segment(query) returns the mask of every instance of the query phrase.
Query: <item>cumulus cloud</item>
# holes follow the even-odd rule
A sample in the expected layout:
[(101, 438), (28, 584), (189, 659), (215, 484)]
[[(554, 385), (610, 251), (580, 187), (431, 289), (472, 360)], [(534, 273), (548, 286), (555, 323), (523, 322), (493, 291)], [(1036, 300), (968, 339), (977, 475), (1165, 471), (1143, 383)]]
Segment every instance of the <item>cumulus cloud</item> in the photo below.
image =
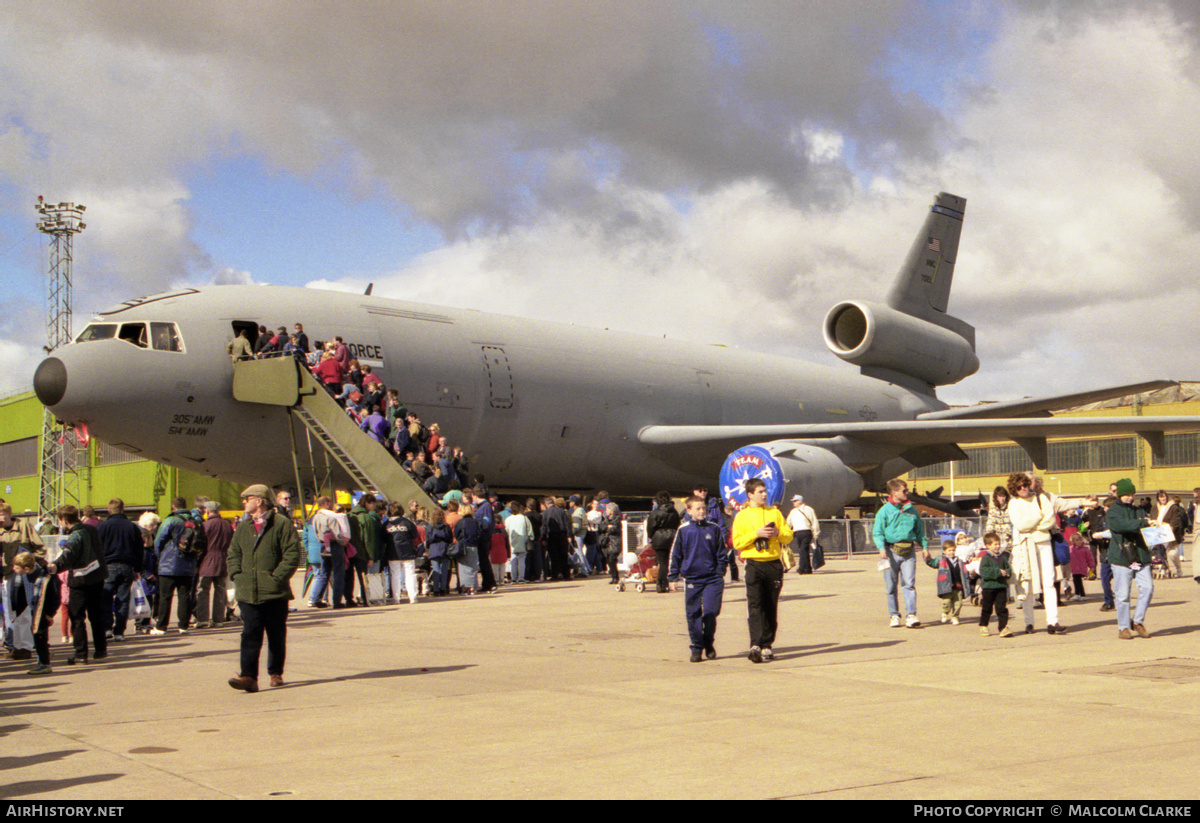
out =
[(226, 266), (214, 272), (209, 282), (210, 285), (255, 285), (256, 283), (250, 272), (245, 271)]
[(10, 366), (0, 372), (0, 398), (29, 390), (33, 370), (45, 355), (41, 347), (33, 344), (21, 343), (6, 339), (0, 339), (0, 361)]
[[(116, 186), (80, 191), (80, 200), (88, 205), (86, 239), (92, 267), (80, 273), (79, 285), (112, 298), (126, 298), (131, 291), (142, 294), (155, 292), (165, 285), (188, 279), (195, 269), (207, 269), (207, 258), (191, 239), (192, 215), (186, 204), (187, 190), (177, 182), (163, 180), (158, 185)], [(115, 283), (90, 276), (88, 271), (110, 271), (120, 273)]]
[[(789, 137), (799, 116), (821, 127), (854, 132), (864, 157), (899, 147), (902, 155), (926, 156), (938, 113), (918, 100), (899, 97), (878, 71), (905, 3), (864, 0), (812, 7), (800, 15), (790, 3), (678, 2), (606, 5), (576, 2), (430, 4), (214, 3), (198, 4), (104, 3), (8, 21), (10, 52), (34, 56), (8, 69), (39, 113), (31, 128), (54, 144), (68, 121), (83, 125), (109, 166), (151, 174), (238, 144), (288, 168), (312, 173), (334, 158), (344, 160), (365, 185), (382, 184), (424, 216), (451, 231), (475, 224), (505, 225), (519, 206), (514, 189), (540, 194), (539, 178), (559, 154), (599, 147), (630, 182), (657, 188), (719, 186), (744, 177), (765, 177), (791, 195), (806, 199), (820, 193)], [(43, 67), (65, 53), (67, 70), (47, 78)]]
[(963, 147), (945, 158), (971, 200), (958, 269), (957, 306), (981, 328), (980, 347), (988, 371), (970, 382), (988, 384), (989, 391), (1022, 384), (1021, 393), (1036, 393), (1044, 387), (1157, 377), (1195, 378), (1181, 353), (1195, 345), (1188, 306), (1200, 299), (1193, 266), (1200, 244), (1193, 190), (1200, 168), (1194, 137), (1181, 138), (1181, 125), (1199, 113), (1200, 86), (1194, 73), (1195, 45), (1165, 8), (1129, 9), (1124, 12), (1064, 19), (1044, 14), (1008, 18), (988, 57), (990, 92), (983, 101), (964, 101), (958, 125)]

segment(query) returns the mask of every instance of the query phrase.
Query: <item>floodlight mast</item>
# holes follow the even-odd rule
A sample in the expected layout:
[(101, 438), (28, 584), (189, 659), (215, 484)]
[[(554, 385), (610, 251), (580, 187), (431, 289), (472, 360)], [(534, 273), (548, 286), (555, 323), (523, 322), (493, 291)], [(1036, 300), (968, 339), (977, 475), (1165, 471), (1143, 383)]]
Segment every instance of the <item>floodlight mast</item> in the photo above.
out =
[[(49, 204), (39, 195), (34, 209), (40, 214), (37, 229), (51, 238), (48, 274), (47, 327), (46, 351), (50, 353), (72, 340), (73, 308), (73, 236), (86, 228), (82, 218), (86, 206), (68, 202)], [(81, 502), (80, 486), (88, 467), (87, 443), (81, 443), (74, 429), (60, 425), (47, 408), (44, 413), (41, 449), (39, 517), (51, 516), (60, 505)]]
[(47, 204), (40, 195), (34, 209), (41, 215), (37, 222), (38, 230), (50, 236), (49, 283), (47, 310), (47, 348), (51, 352), (72, 339), (73, 236), (87, 227), (82, 218), (86, 206), (69, 203)]

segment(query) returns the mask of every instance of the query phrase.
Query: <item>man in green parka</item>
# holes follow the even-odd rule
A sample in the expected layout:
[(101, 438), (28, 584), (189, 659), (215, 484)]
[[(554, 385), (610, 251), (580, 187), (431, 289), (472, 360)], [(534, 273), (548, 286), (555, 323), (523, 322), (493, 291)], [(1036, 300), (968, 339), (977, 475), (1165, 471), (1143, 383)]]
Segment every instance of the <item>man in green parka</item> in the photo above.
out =
[[(1107, 558), (1111, 568), (1120, 639), (1132, 639), (1131, 629), (1144, 638), (1149, 638), (1150, 634), (1144, 625), (1145, 616), (1153, 593), (1151, 558), (1140, 530), (1148, 526), (1147, 520), (1139, 515), (1132, 504), (1136, 490), (1132, 480), (1125, 478), (1116, 482), (1117, 502), (1107, 511), (1107, 522), (1111, 535)], [(1131, 624), (1130, 607), (1131, 584), (1136, 580), (1139, 592)]]
[(261, 483), (246, 488), (241, 495), (245, 514), (237, 526), (228, 552), (228, 576), (233, 581), (242, 621), (240, 675), (228, 680), (230, 687), (248, 692), (257, 692), (259, 659), (265, 631), (268, 647), (267, 669), (272, 687), (285, 685), (282, 678), (286, 651), (286, 625), (289, 601), (293, 598), (290, 579), (300, 564), (301, 551), (299, 536), (290, 520), (278, 514), (269, 488)]
[[(361, 575), (378, 573), (387, 568), (385, 564), (381, 564), (386, 536), (381, 517), (377, 510), (378, 500), (372, 493), (364, 493), (357, 504), (350, 510), (352, 541), (357, 530), (361, 542), (355, 544), (358, 553), (352, 563), (356, 571)], [(364, 578), (360, 577), (361, 599), (363, 605), (368, 605), (369, 595)], [(349, 585), (346, 590), (351, 591)]]

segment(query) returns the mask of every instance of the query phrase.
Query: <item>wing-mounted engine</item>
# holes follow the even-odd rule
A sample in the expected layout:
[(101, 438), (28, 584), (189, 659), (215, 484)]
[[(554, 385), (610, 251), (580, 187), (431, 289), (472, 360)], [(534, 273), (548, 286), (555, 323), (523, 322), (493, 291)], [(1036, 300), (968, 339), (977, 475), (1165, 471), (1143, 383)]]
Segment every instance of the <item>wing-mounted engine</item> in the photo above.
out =
[(955, 383), (976, 372), (979, 366), (973, 343), (956, 332), (887, 306), (859, 301), (845, 301), (834, 306), (826, 316), (823, 328), (826, 345), (840, 358), (860, 367), (864, 375), (909, 385), (913, 378), (922, 382), (925, 388)]
[(806, 501), (821, 517), (837, 513), (860, 496), (864, 487), (862, 477), (829, 450), (785, 440), (780, 440), (756, 444), (739, 449), (726, 458), (721, 474), (721, 493), (726, 501), (745, 502), (744, 485), (749, 478), (758, 477), (766, 481), (773, 501), (786, 503), (796, 494), (803, 495)]

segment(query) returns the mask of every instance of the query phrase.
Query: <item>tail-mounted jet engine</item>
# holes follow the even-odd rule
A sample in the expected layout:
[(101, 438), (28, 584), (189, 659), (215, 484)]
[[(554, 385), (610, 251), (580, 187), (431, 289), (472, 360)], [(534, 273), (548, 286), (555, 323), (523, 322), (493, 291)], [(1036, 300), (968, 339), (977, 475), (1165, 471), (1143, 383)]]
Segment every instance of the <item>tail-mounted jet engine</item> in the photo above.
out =
[(887, 380), (897, 373), (918, 379), (930, 386), (953, 384), (976, 372), (980, 365), (972, 343), (956, 332), (886, 306), (861, 301), (845, 301), (834, 306), (826, 316), (823, 327), (826, 345), (838, 357), (860, 367), (863, 374)]

